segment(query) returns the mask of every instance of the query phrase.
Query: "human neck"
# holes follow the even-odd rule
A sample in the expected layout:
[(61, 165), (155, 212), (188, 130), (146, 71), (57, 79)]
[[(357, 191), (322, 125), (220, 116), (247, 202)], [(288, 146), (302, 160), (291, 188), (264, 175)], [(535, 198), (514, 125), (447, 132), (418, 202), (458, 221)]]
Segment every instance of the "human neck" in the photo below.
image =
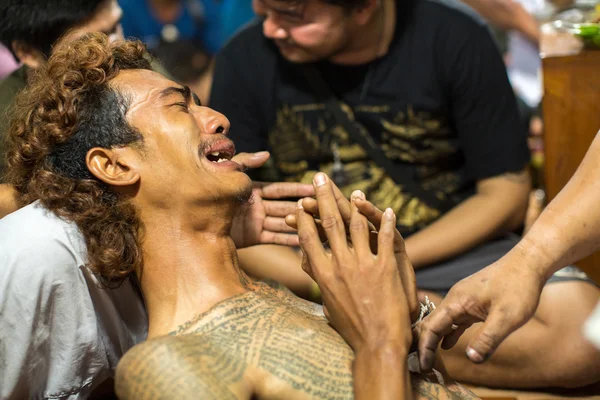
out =
[(335, 64), (356, 65), (365, 64), (384, 56), (388, 51), (394, 37), (397, 19), (396, 14), (396, 4), (395, 0), (382, 0), (381, 5), (368, 24), (362, 29), (354, 34), (347, 48), (331, 57), (329, 61)]
[(177, 213), (161, 210), (153, 210), (150, 218), (144, 218), (143, 210), (144, 231), (142, 248), (144, 264), (140, 277), (141, 288), (144, 295), (149, 318), (149, 338), (167, 334), (196, 315), (205, 311), (220, 301), (247, 290), (250, 283), (248, 278), (240, 269), (235, 246), (229, 234), (232, 216), (214, 217), (220, 213), (203, 211), (202, 215), (211, 216), (211, 221), (204, 221), (194, 218), (194, 212), (181, 212)]

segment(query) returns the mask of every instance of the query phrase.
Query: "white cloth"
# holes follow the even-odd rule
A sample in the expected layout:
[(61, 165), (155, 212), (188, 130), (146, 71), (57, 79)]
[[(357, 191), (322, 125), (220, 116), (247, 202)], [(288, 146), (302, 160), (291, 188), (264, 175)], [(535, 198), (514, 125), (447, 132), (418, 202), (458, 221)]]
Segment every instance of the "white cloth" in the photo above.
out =
[(84, 266), (86, 256), (85, 243), (75, 224), (64, 221), (42, 207), (34, 203), (0, 220), (0, 399), (83, 399), (89, 396), (93, 388), (112, 375), (121, 356), (135, 344), (145, 339), (147, 332), (147, 318), (142, 299), (135, 287), (128, 280), (117, 290), (102, 289), (89, 269)]
[[(533, 44), (521, 34), (518, 32), (509, 32), (509, 41), (510, 61), (507, 69), (509, 78), (513, 87), (520, 97), (531, 107), (537, 107), (541, 100), (543, 92), (541, 70), (541, 60), (537, 46)], [(536, 15), (544, 9), (545, 5), (545, 0), (516, 0), (531, 14)]]
[(600, 350), (600, 300), (595, 309), (584, 325), (584, 334), (586, 338)]

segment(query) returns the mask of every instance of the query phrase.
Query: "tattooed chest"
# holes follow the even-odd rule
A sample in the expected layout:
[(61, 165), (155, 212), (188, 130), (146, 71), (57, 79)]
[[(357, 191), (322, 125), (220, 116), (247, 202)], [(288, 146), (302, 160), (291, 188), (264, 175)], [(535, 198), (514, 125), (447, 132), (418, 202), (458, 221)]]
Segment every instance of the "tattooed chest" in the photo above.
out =
[(205, 365), (212, 365), (211, 371), (226, 385), (235, 385), (242, 382), (251, 375), (260, 379), (252, 379), (259, 398), (280, 398), (349, 399), (353, 398), (351, 365), (354, 353), (338, 334), (330, 328), (324, 320), (295, 307), (284, 305), (274, 306), (262, 303), (254, 305), (246, 304), (242, 307), (229, 308), (219, 315), (215, 315), (206, 323), (188, 329), (187, 342), (191, 339), (190, 335), (196, 336), (193, 346)]

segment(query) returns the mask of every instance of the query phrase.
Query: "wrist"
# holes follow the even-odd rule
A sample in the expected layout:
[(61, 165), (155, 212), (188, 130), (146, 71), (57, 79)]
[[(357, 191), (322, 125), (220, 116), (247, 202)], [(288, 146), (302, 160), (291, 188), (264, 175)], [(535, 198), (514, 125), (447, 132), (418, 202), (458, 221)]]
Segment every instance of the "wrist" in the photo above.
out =
[(400, 340), (390, 341), (378, 346), (370, 345), (362, 346), (356, 350), (356, 357), (364, 360), (365, 359), (376, 361), (383, 364), (395, 364), (406, 363), (407, 358), (410, 351), (410, 341)]
[(554, 272), (553, 266), (554, 262), (545, 248), (545, 246), (527, 236), (525, 236), (515, 247), (510, 253), (513, 253), (516, 257), (518, 262), (514, 265), (520, 265), (535, 273), (540, 279), (542, 285), (551, 277)]

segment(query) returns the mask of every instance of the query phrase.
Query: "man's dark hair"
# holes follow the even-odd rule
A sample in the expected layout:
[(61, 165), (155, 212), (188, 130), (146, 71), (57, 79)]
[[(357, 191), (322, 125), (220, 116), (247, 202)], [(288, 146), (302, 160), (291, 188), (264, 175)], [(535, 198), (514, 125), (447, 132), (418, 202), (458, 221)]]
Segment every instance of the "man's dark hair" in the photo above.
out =
[(0, 40), (7, 48), (12, 49), (12, 41), (20, 41), (40, 51), (48, 57), (53, 44), (68, 30), (90, 18), (98, 8), (100, 4), (109, 0), (1, 0), (0, 5)]

